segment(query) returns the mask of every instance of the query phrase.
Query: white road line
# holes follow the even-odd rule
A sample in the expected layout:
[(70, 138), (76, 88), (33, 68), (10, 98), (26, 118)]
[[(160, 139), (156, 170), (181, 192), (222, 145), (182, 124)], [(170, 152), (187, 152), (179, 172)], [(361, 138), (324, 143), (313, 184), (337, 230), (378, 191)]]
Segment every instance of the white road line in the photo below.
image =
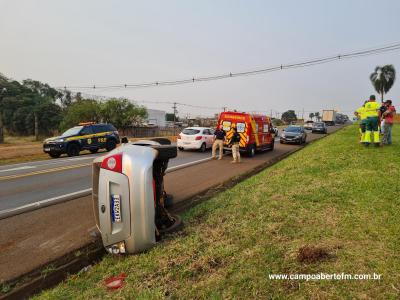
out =
[(7, 172), (21, 170), (36, 168), (35, 166), (23, 166), (21, 167), (12, 168), (10, 169), (0, 170), (0, 172)]
[(14, 208), (0, 211), (0, 219), (2, 219), (26, 212), (32, 211), (41, 208), (60, 203), (75, 199), (81, 197), (85, 196), (90, 195), (92, 189), (87, 189), (59, 196), (39, 201)]
[[(54, 161), (48, 160), (33, 161), (21, 163), (6, 165), (0, 166), (0, 169), (6, 167), (22, 166), (26, 165), (30, 165), (33, 167), (37, 167), (49, 165), (58, 164), (60, 163), (72, 161), (79, 160), (93, 159), (97, 157), (102, 155), (88, 155), (90, 156), (84, 155), (86, 156), (81, 156), (73, 158), (58, 159)], [(98, 153), (101, 154), (107, 154), (105, 153)], [(49, 162), (47, 163), (42, 163), (44, 162)]]
[(199, 163), (208, 161), (212, 159), (211, 157), (207, 157), (207, 158), (202, 159), (194, 161), (193, 161), (179, 165), (171, 167), (169, 167), (166, 171), (166, 173), (175, 171), (176, 170), (188, 167), (194, 165), (199, 164)]

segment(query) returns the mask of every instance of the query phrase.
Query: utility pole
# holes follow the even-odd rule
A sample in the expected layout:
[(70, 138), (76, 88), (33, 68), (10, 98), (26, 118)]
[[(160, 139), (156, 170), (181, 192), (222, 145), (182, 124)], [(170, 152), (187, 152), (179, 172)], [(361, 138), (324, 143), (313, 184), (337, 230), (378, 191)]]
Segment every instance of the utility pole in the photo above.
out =
[(3, 96), (4, 98), (3, 93), (4, 95), (7, 91), (8, 90), (4, 87), (0, 92), (0, 143), (4, 143), (4, 139), (3, 124), (3, 112), (2, 108)]
[(173, 105), (172, 109), (173, 108), (174, 117), (173, 122), (174, 120), (174, 126), (175, 128), (176, 119), (176, 115), (178, 111), (177, 110), (177, 103), (175, 102), (174, 101)]
[(34, 128), (35, 140), (38, 141), (39, 139), (39, 134), (38, 123), (38, 119), (37, 112), (34, 112)]
[(227, 107), (225, 105), (223, 108), (224, 113), (227, 109)]

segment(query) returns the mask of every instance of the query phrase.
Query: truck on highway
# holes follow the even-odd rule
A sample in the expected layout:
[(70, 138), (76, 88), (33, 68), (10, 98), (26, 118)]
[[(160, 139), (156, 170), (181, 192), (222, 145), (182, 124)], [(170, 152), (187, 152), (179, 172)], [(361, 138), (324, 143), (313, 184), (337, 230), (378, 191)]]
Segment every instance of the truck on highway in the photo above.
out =
[(336, 111), (334, 110), (323, 110), (322, 115), (322, 120), (326, 125), (330, 126), (334, 126), (336, 121)]

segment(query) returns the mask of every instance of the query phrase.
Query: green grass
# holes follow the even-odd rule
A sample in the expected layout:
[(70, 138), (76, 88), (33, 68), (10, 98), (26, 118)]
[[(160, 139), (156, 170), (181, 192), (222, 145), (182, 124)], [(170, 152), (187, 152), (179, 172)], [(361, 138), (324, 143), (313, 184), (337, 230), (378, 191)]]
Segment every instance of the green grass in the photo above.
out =
[[(187, 211), (183, 216), (186, 225), (184, 231), (165, 240), (157, 247), (144, 254), (123, 257), (107, 256), (97, 265), (87, 272), (74, 275), (54, 289), (45, 292), (36, 298), (47, 299), (93, 298), (170, 299), (235, 299), (398, 299), (400, 295), (400, 202), (399, 169), (400, 161), (399, 126), (394, 128), (394, 145), (380, 148), (362, 148), (357, 142), (357, 127), (351, 126), (310, 145), (286, 159), (211, 199)], [(382, 275), (381, 281), (288, 281), (270, 280), (268, 275), (275, 273), (316, 273), (320, 272), (357, 274), (362, 273), (378, 273)], [(312, 262), (300, 262), (298, 257), (300, 248), (305, 246), (318, 247), (328, 252), (329, 258)], [(119, 290), (110, 292), (105, 289), (103, 282), (107, 277), (118, 275), (122, 271), (128, 275), (124, 287)]]

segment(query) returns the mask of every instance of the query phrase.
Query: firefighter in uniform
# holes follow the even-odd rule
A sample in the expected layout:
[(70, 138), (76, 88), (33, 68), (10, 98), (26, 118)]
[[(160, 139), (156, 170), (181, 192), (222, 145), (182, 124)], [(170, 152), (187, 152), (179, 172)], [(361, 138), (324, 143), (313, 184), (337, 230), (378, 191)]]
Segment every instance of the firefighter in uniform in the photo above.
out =
[(366, 126), (365, 139), (365, 145), (368, 146), (372, 142), (371, 135), (372, 133), (373, 135), (373, 141), (376, 147), (380, 145), (379, 119), (379, 114), (380, 104), (375, 101), (375, 95), (371, 95), (369, 100), (364, 106), (365, 110), (365, 114), (367, 118)]
[(365, 112), (365, 104), (369, 101), (365, 101), (363, 105), (364, 106), (362, 106), (356, 110), (355, 114), (360, 120), (359, 130), (360, 132), (360, 143), (364, 143), (365, 141), (365, 135), (367, 119)]
[(234, 132), (230, 142), (232, 146), (232, 153), (233, 159), (232, 163), (240, 163), (241, 159), (240, 158), (240, 150), (239, 152), (240, 147), (239, 142), (240, 144), (240, 136), (238, 132), (236, 127), (234, 127)]

